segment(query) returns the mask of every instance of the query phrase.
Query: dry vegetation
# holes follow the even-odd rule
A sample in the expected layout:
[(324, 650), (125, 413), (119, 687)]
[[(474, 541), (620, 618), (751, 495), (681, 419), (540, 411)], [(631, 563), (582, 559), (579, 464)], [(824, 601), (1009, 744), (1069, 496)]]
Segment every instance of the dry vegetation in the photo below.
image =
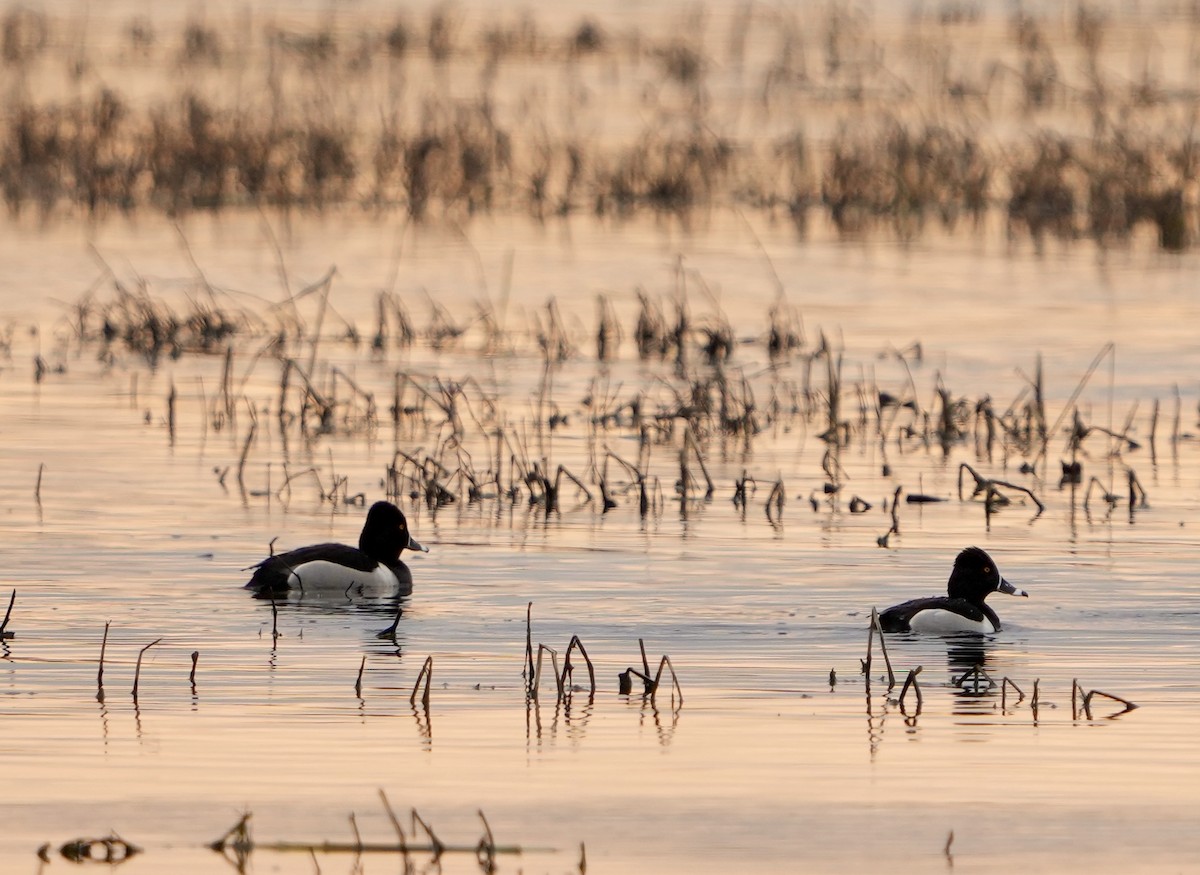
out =
[(1184, 71), (1194, 68), (1199, 16), (1161, 11), (1130, 20), (1085, 3), (1050, 17), (987, 18), (976, 5), (948, 3), (882, 31), (851, 3), (789, 13), (749, 3), (725, 18), (695, 9), (684, 20), (638, 31), (589, 19), (552, 33), (528, 15), (471, 20), (450, 6), (368, 24), (347, 18), (281, 26), (265, 15), (246, 26), (193, 21), (162, 32), (146, 20), (130, 20), (119, 33), (79, 39), (80, 24), (14, 6), (0, 20), (0, 56), (7, 99), (0, 121), (0, 188), (10, 211), (100, 213), (148, 208), (172, 213), (250, 206), (308, 209), (353, 205), (432, 218), (495, 211), (527, 213), (539, 218), (578, 212), (620, 216), (640, 209), (685, 216), (700, 209), (738, 207), (770, 211), (804, 226), (815, 211), (846, 234), (882, 227), (909, 238), (933, 221), (949, 227), (997, 211), (1014, 235), (1119, 242), (1145, 226), (1167, 251), (1187, 248), (1197, 232), (1195, 123), (1200, 96)]
[[(623, 507), (647, 520), (676, 510), (683, 518), (725, 497), (742, 517), (757, 503), (772, 526), (780, 526), (789, 497), (806, 499), (813, 512), (836, 516), (875, 513), (881, 547), (901, 531), (901, 506), (946, 500), (926, 494), (903, 459), (935, 457), (958, 472), (958, 500), (987, 527), (999, 511), (1036, 521), (1050, 503), (1069, 502), (1066, 512), (1109, 516), (1122, 505), (1132, 520), (1148, 503), (1132, 461), (1145, 445), (1155, 463), (1160, 432), (1158, 399), (1140, 415), (1135, 402), (1120, 426), (1098, 422), (1083, 394), (1098, 367), (1116, 356), (1113, 343), (1100, 350), (1069, 399), (1048, 409), (1040, 361), (1013, 397), (963, 394), (924, 368), (921, 344), (881, 351), (877, 360), (856, 360), (825, 333), (807, 337), (798, 314), (782, 301), (764, 313), (756, 336), (738, 338), (720, 308), (693, 313), (693, 298), (712, 300), (700, 278), (680, 266), (673, 290), (659, 297), (640, 290), (637, 310), (624, 323), (611, 299), (600, 296), (593, 326), (565, 320), (552, 299), (526, 323), (509, 327), (485, 305), (465, 318), (433, 303), (425, 320), (411, 315), (396, 293), (380, 293), (374, 330), (361, 330), (335, 316), (333, 272), (288, 300), (256, 310), (234, 307), (226, 294), (201, 285), (171, 307), (146, 284), (134, 292), (108, 277), (76, 305), (70, 318), (74, 345), (114, 366), (133, 353), (155, 367), (164, 359), (197, 353), (214, 361), (194, 388), (169, 385), (165, 421), (173, 444), (181, 421), (230, 437), (231, 463), (215, 470), (222, 486), (234, 479), (243, 500), (289, 502), (296, 491), (315, 488), (322, 502), (362, 504), (370, 491), (431, 514), (525, 507), (537, 519), (574, 511), (604, 514)], [(333, 456), (345, 439), (381, 440), (389, 457), (374, 484), (339, 474)], [(1176, 393), (1171, 431), (1162, 430), (1173, 454), (1181, 438), (1182, 404)], [(509, 376), (500, 384), (476, 363), (499, 358)], [(304, 445), (308, 467), (297, 468), (288, 446)], [(453, 374), (436, 361), (459, 363), (468, 373)], [(786, 484), (777, 466), (786, 466), (799, 481)], [(425, 367), (403, 363), (432, 354)]]

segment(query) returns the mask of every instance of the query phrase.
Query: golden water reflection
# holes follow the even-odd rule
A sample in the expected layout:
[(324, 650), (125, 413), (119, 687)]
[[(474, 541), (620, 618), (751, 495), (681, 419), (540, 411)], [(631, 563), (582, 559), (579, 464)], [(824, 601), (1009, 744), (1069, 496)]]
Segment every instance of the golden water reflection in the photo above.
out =
[[(292, 598), (275, 606), (250, 598), (240, 586), (276, 536), (288, 545), (354, 538), (362, 511), (322, 501), (311, 482), (280, 495), (284, 465), (345, 477), (356, 492), (376, 494), (396, 447), (428, 446), (432, 438), (387, 428), (300, 442), (264, 417), (242, 491), (213, 472), (236, 468), (248, 425), (216, 434), (200, 411), (222, 377), (220, 357), (107, 364), (68, 344), (61, 356), (67, 370), (35, 386), (24, 370), (35, 341), (16, 335), (11, 367), (0, 373), (4, 589), (17, 588), (12, 639), (0, 643), (0, 769), (9, 792), (1, 804), (0, 869), (36, 872), (36, 847), (114, 830), (148, 849), (121, 872), (227, 873), (229, 864), (203, 848), (250, 809), (258, 839), (345, 840), (352, 810), (364, 837), (389, 838), (379, 788), (401, 809), (414, 805), (445, 839), (474, 841), (483, 809), (499, 841), (557, 850), (500, 862), (500, 871), (575, 871), (582, 841), (593, 872), (866, 871), (898, 858), (915, 871), (1048, 871), (1176, 871), (1200, 857), (1195, 648), (1200, 602), (1194, 567), (1200, 458), (1195, 440), (1163, 441), (1156, 460), (1128, 453), (1150, 495), (1150, 508), (1083, 511), (1070, 491), (1044, 487), (1048, 511), (1032, 522), (1027, 507), (1002, 510), (986, 522), (980, 504), (955, 498), (959, 462), (984, 466), (972, 447), (887, 446), (891, 475), (881, 475), (882, 448), (862, 440), (843, 449), (836, 463), (874, 510), (856, 515), (823, 494), (825, 444), (799, 428), (761, 434), (752, 455), (736, 441), (713, 447), (714, 499), (674, 500), (668, 474), (660, 509), (643, 517), (628, 494), (607, 513), (565, 502), (559, 513), (497, 500), (434, 509), (404, 497), (414, 532), (433, 552), (413, 559), (414, 593), (404, 601)], [(1050, 263), (966, 252), (929, 253), (918, 271), (913, 250), (816, 241), (810, 248), (764, 231), (781, 275), (805, 278), (796, 293), (814, 322), (839, 325), (856, 368), (900, 383), (903, 367), (881, 351), (921, 336), (931, 360), (916, 372), (924, 392), (944, 378), (961, 391), (1017, 394), (1041, 350), (1053, 409), (1064, 408), (1094, 352), (1120, 331), (1112, 385), (1084, 393), (1093, 412), (1113, 404), (1117, 416), (1195, 375), (1194, 301), (1187, 269), (1113, 257), (1099, 294), (1093, 257), (1069, 252)], [(524, 228), (518, 265), (531, 264), (521, 304), (530, 313), (563, 287), (618, 283), (628, 310), (636, 281), (666, 277), (677, 245), (713, 284), (738, 291), (738, 330), (752, 336), (776, 286), (746, 281), (763, 262), (742, 224), (715, 219), (724, 233), (665, 243), (645, 227), (595, 228), (542, 264), (545, 232)], [(870, 609), (942, 590), (950, 557), (971, 542), (986, 547), (1032, 597), (999, 606), (1005, 632), (981, 641), (892, 636), (888, 644), (899, 682), (918, 665), (922, 704), (899, 703), (874, 664), (869, 693), (859, 672)], [(384, 398), (397, 371), (479, 376), (517, 419), (530, 417), (543, 372), (539, 358), (420, 348), (386, 359), (329, 340), (329, 359)], [(581, 358), (554, 372), (554, 391), (574, 425), (552, 438), (554, 457), (585, 471), (592, 448), (579, 402), (597, 386), (645, 382), (645, 366), (630, 357), (604, 368)], [(368, 320), (384, 255), (362, 252), (363, 221), (351, 219), (342, 231), (296, 223), (295, 250), (345, 265), (345, 312)], [(577, 634), (597, 664), (599, 692), (558, 702), (550, 684), (530, 703), (522, 676), (526, 607), (533, 601), (533, 640), (560, 650)], [(464, 242), (431, 231), (413, 258), (413, 275), (466, 312), (478, 288), (458, 281)], [(686, 700), (681, 709), (617, 693), (619, 672), (640, 664), (639, 638), (653, 661), (669, 653)], [(268, 412), (278, 394), (279, 362), (238, 349), (247, 395)], [(900, 510), (901, 533), (877, 547), (897, 483), (948, 500)], [(207, 265), (241, 238), (236, 221), (195, 230), (196, 255)], [(1075, 682), (1130, 698), (1139, 708), (1114, 719), (1120, 705), (1096, 700), (1092, 720), (1071, 712)], [(264, 287), (276, 264), (242, 247), (231, 286)], [(489, 269), (509, 244), (497, 229), (479, 228), (474, 241)], [(311, 860), (264, 853), (255, 869), (311, 872)], [(1023, 691), (952, 683), (977, 666)], [(964, 341), (980, 305), (964, 288), (1006, 303)], [(420, 668), (433, 656), (429, 707), (410, 701)], [(747, 470), (765, 486), (738, 509), (730, 497)], [(103, 700), (97, 700), (96, 668), (105, 622), (110, 623)], [(170, 384), (182, 388), (173, 441), (163, 419)], [(768, 517), (765, 483), (785, 481), (787, 503)], [(64, 274), (53, 295), (69, 301), (88, 281)], [(1064, 341), (1060, 313), (1072, 288), (1080, 302)], [(162, 637), (145, 656), (136, 703), (130, 693), (138, 651)], [(322, 856), (321, 871), (355, 871), (353, 860)], [(396, 861), (365, 858), (361, 872), (395, 871)], [(617, 432), (605, 438), (629, 456), (637, 440)], [(994, 458), (987, 470), (1015, 477), (1015, 460)], [(1099, 446), (1087, 466), (1106, 475), (1111, 461)], [(475, 871), (475, 860), (446, 859), (443, 871)], [(749, 347), (745, 371), (774, 371)], [(146, 228), (146, 247), (160, 245), (170, 229)], [(675, 446), (654, 448), (676, 470)]]

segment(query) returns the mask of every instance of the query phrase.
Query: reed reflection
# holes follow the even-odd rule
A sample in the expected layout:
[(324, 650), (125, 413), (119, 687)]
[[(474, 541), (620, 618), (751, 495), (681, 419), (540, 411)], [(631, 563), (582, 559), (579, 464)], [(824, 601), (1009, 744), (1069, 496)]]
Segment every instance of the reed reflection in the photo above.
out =
[(946, 636), (948, 666), (952, 680), (977, 666), (987, 668), (992, 660), (991, 647), (993, 642), (985, 636), (973, 634)]
[[(994, 711), (996, 695), (1002, 695), (1003, 707), (1008, 707), (1007, 687), (1012, 686), (1015, 691), (1011, 700), (1018, 701), (1024, 696), (1007, 678), (1004, 686), (992, 676), (996, 661), (994, 650), (995, 642), (991, 637), (970, 633), (934, 637), (910, 633), (898, 633), (890, 636), (894, 646), (907, 650), (908, 646), (919, 647), (923, 652), (907, 654), (915, 662), (925, 661), (934, 656), (941, 645), (945, 646), (949, 685), (954, 695), (952, 713), (956, 715), (977, 715)], [(880, 634), (881, 650), (888, 668), (887, 676), (871, 676), (871, 652), (863, 662), (866, 726), (869, 751), (873, 757), (882, 744), (889, 711), (894, 707), (899, 709), (908, 734), (916, 733), (923, 708), (923, 699), (920, 680), (924, 665), (916, 665), (902, 682), (893, 671), (886, 647)], [(878, 687), (872, 688), (873, 682), (887, 684), (881, 695)]]
[(425, 752), (431, 752), (433, 744), (431, 716), (428, 699), (422, 697), (419, 701), (415, 699), (410, 703), (412, 714), (421, 742), (421, 749)]
[[(995, 640), (986, 636), (958, 636), (947, 640), (947, 654), (950, 682), (954, 690), (955, 702), (953, 713), (960, 715), (975, 715), (994, 712), (998, 696), (1000, 712), (1006, 714), (1026, 699), (1026, 694), (1017, 683), (1006, 676), (1000, 676), (1000, 667), (994, 653)], [(1036, 721), (1036, 692), (1033, 707)]]
[(584, 739), (589, 721), (594, 711), (595, 697), (593, 692), (587, 692), (580, 706), (575, 703), (574, 692), (586, 693), (580, 688), (575, 690), (568, 690), (556, 697), (553, 709), (553, 715), (548, 726), (544, 725), (542, 715), (542, 703), (536, 689), (526, 696), (526, 736), (527, 744), (536, 742), (538, 746), (557, 737), (560, 724), (564, 725), (568, 738), (579, 743)]
[(868, 676), (865, 686), (865, 710), (867, 719), (866, 723), (868, 744), (870, 755), (873, 760), (883, 739), (884, 726), (886, 722), (887, 710), (886, 698), (884, 698), (882, 706), (877, 712), (874, 704)]
[[(311, 616), (336, 617), (361, 617), (366, 621), (365, 625), (378, 630), (371, 632), (371, 637), (390, 642), (395, 645), (398, 654), (401, 641), (401, 624), (410, 599), (408, 594), (377, 597), (364, 597), (349, 593), (326, 593), (313, 591), (308, 593), (292, 592), (275, 597), (250, 594), (257, 601), (268, 601), (271, 609), (270, 630), (273, 648), (285, 633), (280, 626), (296, 625)], [(391, 623), (383, 629), (378, 628), (383, 617), (391, 617)], [(261, 634), (268, 634), (265, 625)]]
[(986, 636), (971, 634), (946, 637), (948, 670), (954, 697), (952, 713), (956, 715), (972, 715), (991, 710), (994, 690), (996, 686), (988, 671), (993, 662), (992, 640)]
[(669, 719), (664, 720), (664, 713), (653, 699), (644, 699), (641, 712), (641, 722), (644, 727), (648, 716), (652, 721), (659, 744), (664, 747), (669, 746), (677, 730), (681, 712), (678, 707), (672, 707), (667, 712)]

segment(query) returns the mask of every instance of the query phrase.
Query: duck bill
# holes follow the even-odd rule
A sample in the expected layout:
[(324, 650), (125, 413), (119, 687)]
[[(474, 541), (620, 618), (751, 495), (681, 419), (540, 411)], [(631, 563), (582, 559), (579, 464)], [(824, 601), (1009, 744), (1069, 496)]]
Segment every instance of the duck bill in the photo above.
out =
[(410, 534), (407, 549), (414, 551), (424, 552), (426, 553), (430, 552), (428, 547), (421, 544), (414, 538)]
[(1008, 581), (1002, 578), (997, 589), (998, 592), (1021, 597), (1028, 597), (1028, 592), (1018, 588)]

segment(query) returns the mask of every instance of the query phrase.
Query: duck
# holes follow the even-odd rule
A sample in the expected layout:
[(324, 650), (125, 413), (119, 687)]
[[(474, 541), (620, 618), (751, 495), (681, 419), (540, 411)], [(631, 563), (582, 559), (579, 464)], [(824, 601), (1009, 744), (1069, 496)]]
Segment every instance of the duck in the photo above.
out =
[(356, 547), (338, 543), (324, 543), (299, 548), (270, 556), (253, 566), (253, 575), (245, 587), (259, 597), (272, 598), (286, 594), (290, 590), (350, 590), (354, 588), (379, 592), (411, 592), (412, 576), (408, 568), (399, 558), (404, 549), (428, 553), (429, 549), (412, 537), (404, 514), (394, 503), (379, 500), (369, 509)]
[(977, 547), (967, 547), (957, 555), (947, 585), (949, 595), (913, 599), (888, 608), (879, 615), (880, 628), (885, 632), (917, 632), (935, 634), (974, 633), (991, 634), (1002, 630), (998, 615), (984, 601), (991, 593), (998, 592), (1026, 598), (1029, 593), (1016, 587), (1002, 576), (996, 564), (985, 551)]

